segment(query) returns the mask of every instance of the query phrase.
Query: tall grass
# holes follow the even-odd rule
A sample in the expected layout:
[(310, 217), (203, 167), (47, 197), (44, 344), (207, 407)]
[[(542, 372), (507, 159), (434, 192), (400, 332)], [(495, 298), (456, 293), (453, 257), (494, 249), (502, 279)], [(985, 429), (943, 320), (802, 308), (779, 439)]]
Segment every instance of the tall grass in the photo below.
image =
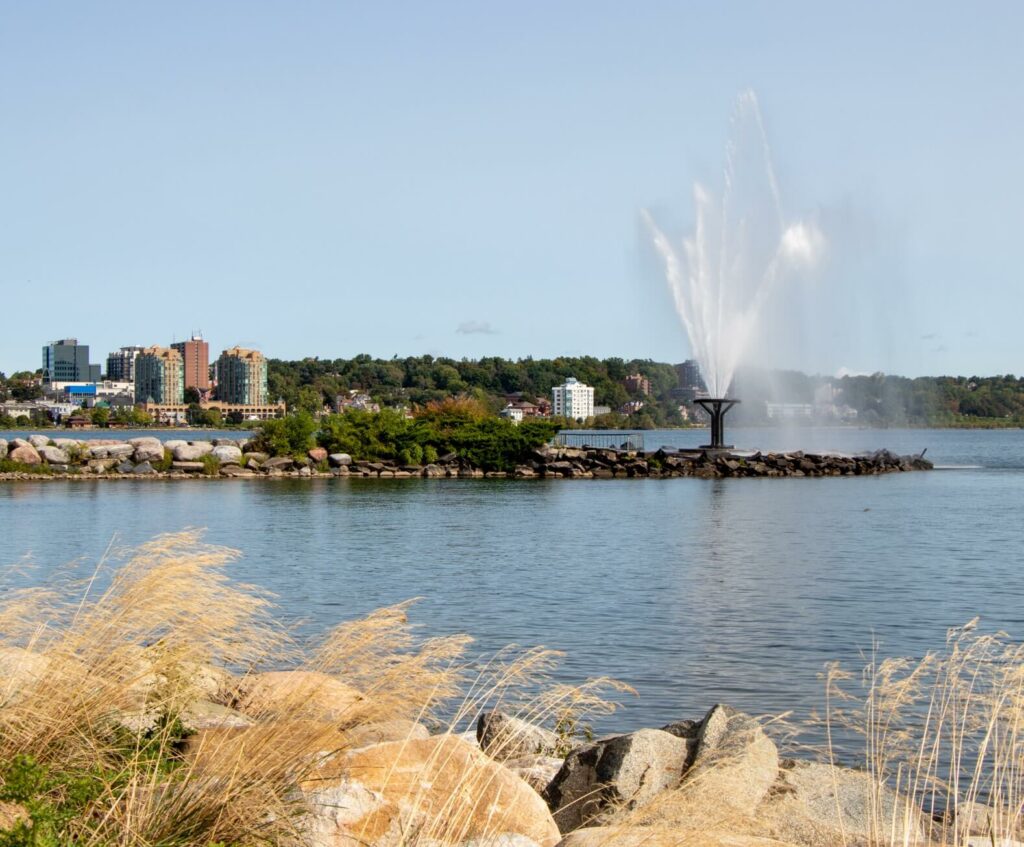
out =
[[(602, 682), (574, 689), (549, 685), (557, 654), (541, 649), (509, 649), (483, 663), (466, 659), (467, 636), (421, 638), (409, 621), (407, 604), (381, 610), (358, 621), (341, 624), (314, 641), (301, 641), (276, 619), (272, 600), (257, 588), (232, 581), (225, 570), (239, 553), (203, 542), (200, 531), (163, 535), (137, 548), (110, 554), (88, 578), (0, 595), (0, 808), (5, 826), (21, 815), (22, 821), (0, 836), (1, 847), (26, 844), (129, 845), (297, 845), (307, 842), (308, 820), (304, 789), (331, 777), (329, 767), (353, 748), (360, 728), (416, 720), (452, 737), (434, 748), (427, 770), (456, 767), (452, 796), (439, 806), (414, 784), (407, 786), (413, 808), (423, 805), (416, 828), (402, 834), (401, 843), (449, 842), (465, 830), (489, 795), (494, 772), (469, 759), (453, 736), (469, 727), (484, 708), (515, 707), (531, 719), (545, 719), (559, 712), (609, 708), (598, 695)], [(198, 699), (243, 707), (253, 726), (188, 732), (183, 723)], [(267, 670), (290, 668), (290, 685), (267, 685)], [(391, 781), (406, 779), (396, 768)]]
[(882, 786), (894, 788), (903, 798), (903, 815), (925, 812), (929, 838), (936, 843), (951, 845), (963, 844), (971, 830), (998, 844), (1020, 837), (1024, 804), (1024, 646), (1013, 643), (1005, 633), (984, 634), (975, 620), (948, 631), (944, 647), (919, 659), (878, 657), (877, 645), (859, 677), (833, 664), (825, 674), (828, 703), (825, 723), (830, 741), (839, 734), (859, 736), (861, 744), (842, 752), (834, 741), (829, 747), (833, 761), (841, 753), (851, 755), (875, 777), (877, 792), (872, 798), (873, 840), (880, 845), (892, 842), (892, 816), (883, 815)]

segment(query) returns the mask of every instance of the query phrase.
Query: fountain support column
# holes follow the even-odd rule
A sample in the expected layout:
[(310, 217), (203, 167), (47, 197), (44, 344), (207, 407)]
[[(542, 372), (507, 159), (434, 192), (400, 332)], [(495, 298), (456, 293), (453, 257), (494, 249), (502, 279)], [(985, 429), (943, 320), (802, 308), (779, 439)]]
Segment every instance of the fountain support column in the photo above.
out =
[(711, 444), (702, 445), (703, 448), (720, 450), (731, 449), (733, 445), (724, 444), (724, 416), (731, 408), (740, 402), (740, 400), (720, 398), (696, 398), (694, 402), (702, 407), (710, 415), (711, 431)]

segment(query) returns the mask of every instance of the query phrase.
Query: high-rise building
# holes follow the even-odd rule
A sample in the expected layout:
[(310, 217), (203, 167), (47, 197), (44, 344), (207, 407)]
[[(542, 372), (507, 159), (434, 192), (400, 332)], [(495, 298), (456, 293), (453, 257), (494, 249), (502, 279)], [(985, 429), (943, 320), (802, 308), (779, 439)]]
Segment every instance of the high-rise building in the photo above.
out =
[(573, 377), (569, 377), (563, 385), (556, 386), (552, 389), (553, 401), (552, 412), (554, 416), (563, 416), (574, 420), (581, 421), (594, 416), (594, 388), (583, 384)]
[(622, 383), (626, 391), (631, 394), (637, 394), (650, 395), (650, 382), (648, 378), (639, 373), (627, 375)]
[(705, 384), (702, 378), (699, 365), (697, 361), (691, 359), (675, 366), (679, 388), (685, 388), (696, 389), (700, 391), (706, 390)]
[(199, 335), (194, 334), (188, 341), (172, 343), (171, 348), (178, 351), (182, 357), (184, 368), (184, 382), (185, 388), (192, 388), (202, 391), (206, 391), (210, 389), (209, 368), (209, 344)]
[(74, 337), (54, 341), (42, 348), (42, 361), (43, 379), (45, 383), (60, 382), (98, 382), (101, 378), (99, 365), (89, 364), (89, 345), (80, 345)]
[(258, 351), (234, 347), (223, 351), (216, 364), (217, 382), (216, 394), (218, 399), (232, 404), (261, 405), (268, 405), (267, 362), (263, 355)]
[(127, 346), (109, 354), (107, 358), (106, 369), (106, 379), (115, 382), (135, 382), (135, 361), (138, 355), (143, 352), (144, 348), (140, 346)]
[(176, 350), (155, 346), (144, 349), (135, 359), (135, 403), (154, 402), (164, 404), (181, 404), (184, 400), (184, 370), (181, 354)]

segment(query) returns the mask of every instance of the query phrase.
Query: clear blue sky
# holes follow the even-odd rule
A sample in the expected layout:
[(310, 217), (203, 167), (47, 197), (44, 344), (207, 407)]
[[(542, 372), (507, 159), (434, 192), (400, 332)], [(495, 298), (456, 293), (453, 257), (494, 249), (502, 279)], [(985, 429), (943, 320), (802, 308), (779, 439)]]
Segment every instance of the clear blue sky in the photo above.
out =
[(689, 349), (639, 222), (641, 207), (681, 231), (692, 221), (691, 184), (718, 179), (732, 100), (747, 86), (760, 95), (787, 213), (818, 217), (830, 240), (828, 266), (773, 308), (769, 363), (819, 372), (998, 373), (1024, 371), (1022, 243), (1024, 234), (1024, 5), (1018, 3), (384, 3), (294, 2), (57, 3), (7, 0), (0, 5), (0, 331), (0, 370), (37, 368), (42, 344), (69, 334), (92, 346), (95, 362), (120, 345), (166, 343), (201, 328), (214, 349), (248, 343), (275, 357), (440, 354), (455, 356), (593, 354), (680, 361)]

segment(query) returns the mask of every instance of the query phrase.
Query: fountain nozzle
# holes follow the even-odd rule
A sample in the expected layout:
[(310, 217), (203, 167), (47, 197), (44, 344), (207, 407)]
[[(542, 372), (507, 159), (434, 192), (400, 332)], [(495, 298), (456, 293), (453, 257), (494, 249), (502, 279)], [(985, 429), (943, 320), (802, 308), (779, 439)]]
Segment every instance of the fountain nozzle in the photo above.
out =
[(708, 449), (720, 450), (731, 449), (733, 445), (724, 444), (724, 417), (727, 412), (740, 401), (735, 399), (717, 398), (696, 398), (694, 402), (702, 407), (710, 415), (711, 431), (711, 444), (702, 445), (703, 448)]

